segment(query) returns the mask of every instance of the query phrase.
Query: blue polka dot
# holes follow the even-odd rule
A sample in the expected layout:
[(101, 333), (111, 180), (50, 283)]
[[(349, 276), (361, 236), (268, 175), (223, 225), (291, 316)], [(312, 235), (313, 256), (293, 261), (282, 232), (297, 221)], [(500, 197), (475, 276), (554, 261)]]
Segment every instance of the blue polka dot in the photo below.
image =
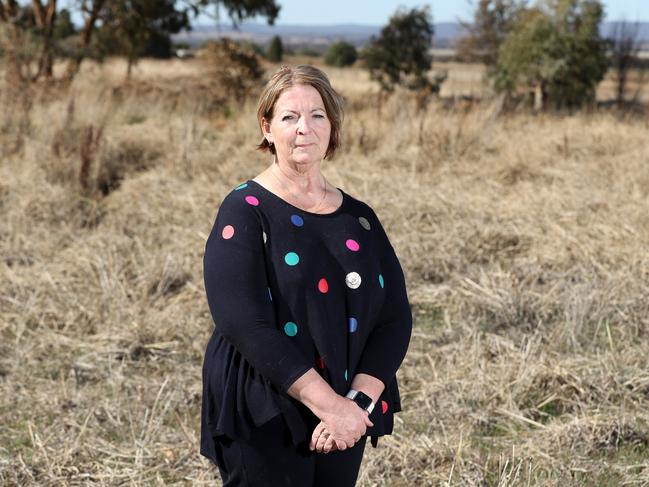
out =
[(284, 259), (287, 265), (292, 266), (294, 266), (298, 264), (300, 259), (299, 258), (298, 254), (294, 252), (289, 252), (285, 255)]
[(288, 321), (284, 326), (284, 330), (287, 335), (292, 337), (296, 335), (298, 332), (298, 328), (296, 323)]
[(379, 278), (378, 276), (380, 286), (382, 287), (380, 288), (384, 288), (384, 279), (382, 275), (383, 274), (379, 274)]
[(350, 317), (348, 323), (350, 332), (353, 333), (357, 330), (358, 326), (358, 323), (356, 318), (352, 317)]
[(347, 368), (344, 373), (345, 382), (346, 381), (348, 381), (348, 373)]
[(243, 183), (241, 184), (235, 188), (235, 191), (238, 191), (247, 187), (248, 185), (247, 183)]
[(271, 302), (273, 300), (272, 295), (270, 288), (268, 288), (268, 295)]
[(298, 215), (294, 214), (291, 217), (291, 222), (296, 226), (301, 227), (304, 225), (304, 221), (302, 217)]

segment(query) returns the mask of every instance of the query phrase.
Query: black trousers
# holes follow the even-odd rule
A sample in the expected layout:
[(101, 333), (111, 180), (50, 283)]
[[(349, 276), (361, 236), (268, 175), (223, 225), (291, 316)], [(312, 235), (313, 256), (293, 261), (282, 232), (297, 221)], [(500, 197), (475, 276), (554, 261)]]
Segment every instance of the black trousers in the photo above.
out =
[(222, 436), (216, 437), (217, 461), (224, 487), (353, 487), (356, 482), (364, 450), (366, 438), (364, 437), (351, 448), (344, 451), (335, 451), (327, 454), (310, 451), (308, 441), (295, 445), (291, 444), (289, 432), (285, 425), (282, 417), (278, 416), (254, 431), (249, 441), (239, 441)]

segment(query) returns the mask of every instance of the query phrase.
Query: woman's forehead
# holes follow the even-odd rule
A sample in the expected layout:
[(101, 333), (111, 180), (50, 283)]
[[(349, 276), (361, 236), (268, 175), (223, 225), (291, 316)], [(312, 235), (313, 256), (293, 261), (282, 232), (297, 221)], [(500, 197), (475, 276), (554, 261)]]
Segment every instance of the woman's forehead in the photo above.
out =
[(275, 104), (275, 110), (287, 110), (304, 109), (306, 108), (310, 110), (317, 108), (324, 109), (324, 104), (322, 98), (317, 90), (313, 86), (306, 84), (298, 84), (285, 89), (279, 96)]

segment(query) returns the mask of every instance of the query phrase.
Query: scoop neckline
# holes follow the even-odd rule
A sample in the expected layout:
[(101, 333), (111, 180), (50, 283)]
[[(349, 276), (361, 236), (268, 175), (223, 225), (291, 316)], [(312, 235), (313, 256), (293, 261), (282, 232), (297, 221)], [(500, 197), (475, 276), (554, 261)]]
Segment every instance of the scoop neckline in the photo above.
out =
[(311, 216), (318, 217), (329, 217), (334, 216), (341, 212), (346, 204), (348, 197), (346, 193), (340, 188), (336, 187), (342, 194), (342, 201), (340, 205), (333, 212), (325, 213), (317, 213), (308, 211), (298, 207), (290, 203), (276, 194), (253, 179), (249, 179), (246, 183), (253, 183), (258, 187), (264, 192), (270, 194), (274, 198), (278, 200), (287, 206), (295, 210)]

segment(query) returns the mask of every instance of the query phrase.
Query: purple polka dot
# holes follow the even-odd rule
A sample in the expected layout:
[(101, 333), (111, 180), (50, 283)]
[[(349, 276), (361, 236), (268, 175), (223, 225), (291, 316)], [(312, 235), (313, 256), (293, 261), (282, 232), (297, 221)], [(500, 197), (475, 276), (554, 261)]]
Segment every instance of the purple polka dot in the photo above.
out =
[(253, 206), (257, 206), (259, 205), (259, 201), (255, 196), (249, 195), (245, 197), (245, 201), (249, 204)]
[(302, 217), (298, 215), (295, 214), (291, 216), (291, 222), (296, 226), (301, 227), (304, 225), (304, 221)]
[(358, 326), (358, 322), (356, 318), (352, 317), (350, 317), (348, 321), (349, 331), (350, 333), (354, 333), (357, 330)]

